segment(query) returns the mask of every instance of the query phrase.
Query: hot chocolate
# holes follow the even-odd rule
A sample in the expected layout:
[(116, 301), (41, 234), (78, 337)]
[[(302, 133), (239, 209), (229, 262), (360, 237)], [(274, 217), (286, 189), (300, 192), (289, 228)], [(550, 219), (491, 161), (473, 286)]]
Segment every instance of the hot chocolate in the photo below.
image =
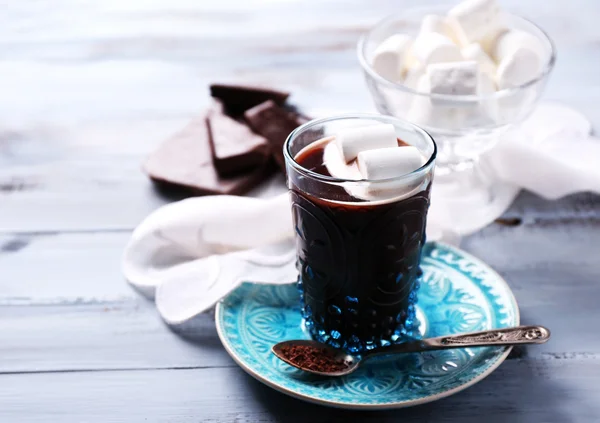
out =
[[(290, 179), (293, 217), (297, 236), (298, 264), (300, 273), (299, 284), (302, 295), (305, 324), (316, 340), (353, 351), (358, 351), (388, 344), (401, 337), (407, 326), (415, 324), (414, 306), (418, 284), (420, 255), (423, 244), (431, 181), (430, 172), (407, 188), (400, 189), (387, 200), (370, 201), (354, 197), (344, 183), (324, 183), (317, 178), (303, 177)], [(304, 169), (315, 174), (327, 177), (331, 176), (324, 161), (324, 150), (328, 142), (332, 142), (332, 137), (309, 144), (295, 155), (295, 162)], [(399, 148), (407, 144), (399, 140)]]

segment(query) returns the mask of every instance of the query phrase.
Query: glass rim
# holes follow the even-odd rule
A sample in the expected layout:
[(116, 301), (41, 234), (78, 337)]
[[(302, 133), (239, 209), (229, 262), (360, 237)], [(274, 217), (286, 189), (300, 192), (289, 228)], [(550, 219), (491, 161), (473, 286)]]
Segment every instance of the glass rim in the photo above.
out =
[(550, 46), (550, 57), (539, 74), (535, 78), (515, 87), (507, 88), (483, 95), (458, 95), (427, 93), (410, 88), (403, 84), (389, 80), (378, 74), (373, 68), (367, 59), (365, 50), (367, 41), (374, 31), (382, 26), (416, 11), (438, 11), (442, 8), (447, 9), (446, 5), (432, 5), (434, 6), (416, 7), (410, 8), (402, 12), (392, 14), (381, 20), (364, 34), (360, 38), (357, 45), (357, 55), (361, 66), (366, 73), (377, 82), (410, 94), (440, 100), (459, 102), (478, 102), (484, 99), (490, 99), (506, 97), (524, 90), (536, 84), (546, 78), (554, 68), (557, 54), (555, 43), (546, 31), (532, 21), (519, 15), (504, 12), (505, 15), (517, 18), (528, 23), (538, 30), (543, 36)]
[[(322, 118), (314, 119), (298, 127), (289, 134), (284, 143), (283, 150), (285, 162), (290, 164), (295, 170), (304, 175), (313, 179), (328, 183), (353, 183), (357, 184), (372, 183), (376, 184), (397, 181), (410, 178), (427, 172), (428, 169), (432, 167), (437, 155), (437, 145), (431, 135), (425, 130), (417, 125), (402, 119), (391, 116), (371, 113), (346, 113)], [(399, 122), (416, 130), (425, 139), (429, 140), (433, 146), (433, 151), (425, 163), (417, 169), (399, 176), (383, 179), (347, 179), (324, 175), (318, 173), (310, 170), (299, 164), (295, 159), (290, 150), (290, 145), (293, 139), (301, 133), (310, 128), (328, 122), (342, 120), (359, 120), (366, 119), (376, 120), (386, 123), (390, 123)], [(315, 142), (325, 137), (314, 140)]]

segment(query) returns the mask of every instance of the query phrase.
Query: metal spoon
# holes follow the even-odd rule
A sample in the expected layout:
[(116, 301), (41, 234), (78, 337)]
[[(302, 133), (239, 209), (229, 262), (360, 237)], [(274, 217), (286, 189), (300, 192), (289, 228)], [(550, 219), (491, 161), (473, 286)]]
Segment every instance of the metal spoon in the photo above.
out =
[[(288, 364), (302, 370), (315, 374), (326, 376), (341, 376), (349, 374), (356, 370), (365, 360), (374, 356), (460, 348), (490, 346), (508, 346), (520, 344), (539, 344), (547, 342), (550, 337), (550, 331), (542, 326), (520, 326), (511, 328), (499, 329), (411, 341), (364, 352), (360, 355), (354, 355), (319, 342), (310, 340), (293, 340), (277, 343), (272, 348), (272, 352), (279, 358)], [(289, 355), (289, 348), (296, 346), (307, 346), (312, 347), (341, 366), (344, 369), (331, 371), (321, 368), (309, 368), (303, 360)]]

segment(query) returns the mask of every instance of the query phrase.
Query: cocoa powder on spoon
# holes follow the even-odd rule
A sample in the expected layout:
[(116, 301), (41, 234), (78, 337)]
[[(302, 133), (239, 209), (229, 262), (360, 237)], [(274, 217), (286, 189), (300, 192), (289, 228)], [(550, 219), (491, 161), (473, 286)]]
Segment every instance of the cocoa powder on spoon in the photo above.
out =
[(292, 346), (285, 346), (281, 348), (281, 352), (286, 359), (291, 362), (300, 367), (307, 368), (314, 371), (327, 373), (341, 371), (348, 369), (349, 365), (346, 361), (341, 359), (333, 354), (328, 349), (315, 347), (310, 345), (294, 345)]

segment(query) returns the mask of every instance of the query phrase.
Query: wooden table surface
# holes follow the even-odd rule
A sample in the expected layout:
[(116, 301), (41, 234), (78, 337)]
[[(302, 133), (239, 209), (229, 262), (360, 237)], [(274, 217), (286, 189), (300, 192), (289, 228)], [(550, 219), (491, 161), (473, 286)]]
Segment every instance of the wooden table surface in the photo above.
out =
[[(354, 54), (358, 36), (383, 16), (423, 2), (403, 0), (102, 0), (11, 1), (0, 13), (0, 423), (24, 422), (251, 421), (321, 422), (353, 420), (421, 422), (600, 422), (600, 307), (600, 197), (583, 193), (553, 203), (523, 192), (505, 216), (516, 219), (513, 225), (493, 224), (463, 241), (463, 247), (488, 262), (506, 278), (519, 301), (523, 323), (543, 323), (553, 330), (553, 340), (543, 346), (516, 350), (496, 372), (480, 383), (450, 398), (410, 409), (381, 412), (351, 412), (326, 408), (295, 400), (260, 384), (237, 367), (220, 345), (211, 316), (203, 316), (183, 328), (168, 328), (160, 319), (153, 305), (127, 286), (120, 271), (120, 256), (133, 228), (147, 213), (173, 199), (159, 195), (139, 169), (142, 159), (163, 139), (180, 128), (208, 103), (207, 84), (212, 81), (251, 81), (272, 84), (292, 90), (294, 103), (309, 109), (373, 110)], [(535, 20), (556, 39), (559, 61), (545, 96), (576, 107), (600, 127), (600, 4), (596, 1), (500, 0), (507, 9)]]

